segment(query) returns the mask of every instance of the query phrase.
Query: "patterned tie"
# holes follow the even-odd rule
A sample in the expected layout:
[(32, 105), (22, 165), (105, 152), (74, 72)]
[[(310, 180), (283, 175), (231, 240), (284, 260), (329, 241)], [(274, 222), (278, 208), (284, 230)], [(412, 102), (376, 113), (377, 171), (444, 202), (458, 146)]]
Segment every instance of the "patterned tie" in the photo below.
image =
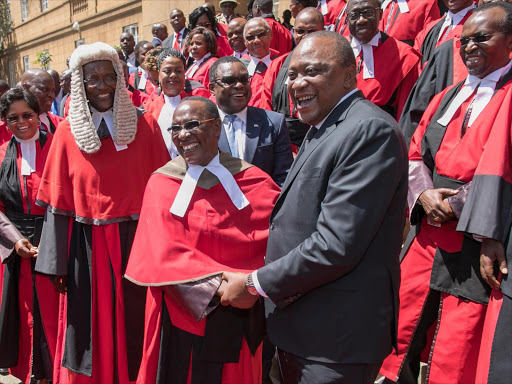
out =
[(173, 48), (179, 51), (180, 49), (179, 38), (180, 40), (180, 33), (179, 31), (176, 35), (174, 43)]
[(227, 127), (228, 141), (230, 149), (231, 155), (234, 157), (239, 157), (238, 148), (236, 141), (236, 137), (235, 133), (234, 122), (238, 116), (234, 115), (226, 115), (225, 118), (225, 122), (227, 119)]
[(255, 69), (255, 73), (262, 74), (267, 70), (267, 65), (262, 61), (260, 61), (257, 65)]

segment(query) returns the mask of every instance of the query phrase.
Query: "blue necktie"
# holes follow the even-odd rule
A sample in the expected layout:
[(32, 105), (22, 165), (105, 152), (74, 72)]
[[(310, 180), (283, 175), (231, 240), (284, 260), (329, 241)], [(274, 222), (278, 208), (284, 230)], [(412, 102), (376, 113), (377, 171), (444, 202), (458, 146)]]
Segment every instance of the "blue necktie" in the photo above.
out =
[(234, 157), (239, 157), (238, 148), (236, 141), (236, 137), (235, 133), (234, 122), (237, 117), (236, 115), (227, 115), (226, 114), (225, 119), (227, 122), (227, 136), (231, 154)]

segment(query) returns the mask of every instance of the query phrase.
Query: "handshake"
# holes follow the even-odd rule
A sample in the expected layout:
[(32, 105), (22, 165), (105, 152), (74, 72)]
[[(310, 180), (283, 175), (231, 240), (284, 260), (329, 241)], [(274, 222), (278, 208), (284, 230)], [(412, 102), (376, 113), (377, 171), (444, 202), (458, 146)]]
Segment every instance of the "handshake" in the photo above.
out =
[(221, 303), (224, 307), (230, 305), (237, 308), (244, 309), (250, 308), (255, 304), (259, 297), (259, 295), (254, 295), (248, 292), (247, 287), (246, 289), (247, 274), (243, 273), (228, 272), (224, 272), (222, 276), (222, 282), (216, 293), (221, 299)]

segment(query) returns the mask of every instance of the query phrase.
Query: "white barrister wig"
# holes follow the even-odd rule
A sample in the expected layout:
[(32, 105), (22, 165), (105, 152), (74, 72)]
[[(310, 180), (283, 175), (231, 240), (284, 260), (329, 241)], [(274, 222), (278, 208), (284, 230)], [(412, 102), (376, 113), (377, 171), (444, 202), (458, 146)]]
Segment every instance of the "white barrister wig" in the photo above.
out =
[(118, 145), (128, 145), (134, 140), (137, 130), (137, 112), (127, 93), (123, 69), (120, 64), (117, 51), (106, 43), (98, 42), (92, 44), (79, 46), (73, 53), (70, 59), (69, 65), (72, 72), (71, 83), (71, 99), (69, 109), (69, 119), (71, 131), (80, 150), (89, 154), (97, 152), (101, 148), (101, 143), (93, 123), (86, 95), (83, 74), (83, 65), (91, 62), (107, 60), (112, 62), (117, 78), (113, 108), (113, 119), (114, 127), (112, 140)]

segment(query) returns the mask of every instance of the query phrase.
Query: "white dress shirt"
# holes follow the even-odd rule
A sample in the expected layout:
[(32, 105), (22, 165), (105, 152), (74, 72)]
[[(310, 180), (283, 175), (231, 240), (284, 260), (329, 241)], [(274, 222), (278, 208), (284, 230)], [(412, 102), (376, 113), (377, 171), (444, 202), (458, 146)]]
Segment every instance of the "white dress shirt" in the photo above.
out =
[(130, 74), (135, 71), (137, 70), (136, 61), (136, 57), (135, 52), (132, 52), (127, 58), (126, 60), (129, 71)]
[(179, 32), (178, 44), (181, 49), (183, 39), (183, 35), (185, 31), (185, 26), (182, 30), (177, 33), (175, 32), (173, 35), (173, 39), (171, 47), (173, 48), (176, 42), (177, 36)]
[(456, 13), (453, 13), (450, 11), (447, 12), (444, 18), (444, 21), (442, 25), (438, 36), (437, 41), (440, 41), (448, 32), (452, 30), (454, 26), (458, 25), (467, 14), (469, 12), (476, 7), (474, 4)]
[(250, 62), (247, 67), (250, 76), (253, 76), (255, 72), (256, 68), (260, 61), (262, 61), (267, 67), (268, 68), (273, 60), (270, 57), (270, 52), (268, 55), (260, 59), (252, 56), (253, 55), (249, 55), (251, 61)]
[[(246, 160), (244, 157), (245, 153), (246, 141), (247, 113), (247, 107), (240, 112), (234, 115), (238, 117), (234, 120), (233, 124), (235, 131), (235, 138), (238, 150), (239, 156), (242, 160)], [(228, 125), (227, 120), (225, 120), (226, 113), (225, 113), (219, 108), (219, 112), (222, 123), (222, 127), (225, 132), (228, 138), (230, 134)]]
[(235, 51), (233, 52), (233, 56), (239, 59), (240, 59), (244, 56), (249, 54), (248, 53), (247, 47), (243, 52), (239, 52)]

